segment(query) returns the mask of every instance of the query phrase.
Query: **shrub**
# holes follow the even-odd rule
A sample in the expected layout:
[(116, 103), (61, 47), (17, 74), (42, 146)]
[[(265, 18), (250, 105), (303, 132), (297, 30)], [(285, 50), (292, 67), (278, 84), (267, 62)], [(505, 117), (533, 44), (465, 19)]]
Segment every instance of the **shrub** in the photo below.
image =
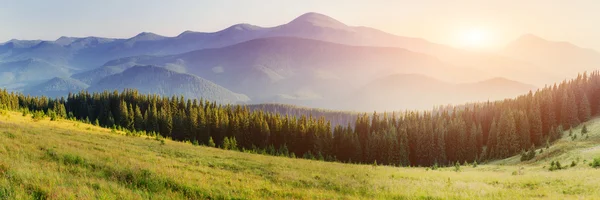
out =
[(34, 121), (38, 121), (44, 119), (45, 115), (43, 111), (36, 111), (38, 112), (34, 112), (32, 116), (32, 118)]
[(588, 132), (588, 130), (586, 125), (584, 124), (582, 129), (581, 132), (583, 134), (589, 133)]
[(573, 167), (574, 167), (578, 164), (574, 161), (573, 160), (570, 166)]
[(551, 171), (564, 169), (563, 165), (562, 167), (559, 161), (552, 161), (549, 169)]
[(527, 161), (532, 159), (535, 158), (536, 153), (535, 150), (535, 146), (534, 148), (533, 144), (527, 152), (523, 151), (522, 151), (521, 155), (521, 159), (519, 160), (523, 161)]
[(437, 170), (438, 168), (438, 164), (436, 161), (433, 166), (432, 165), (431, 170)]
[(457, 161), (455, 164), (455, 169), (453, 169), (457, 172), (461, 171), (460, 170), (460, 163)]
[(209, 138), (208, 146), (211, 147), (216, 147), (216, 145), (212, 137)]
[(569, 131), (569, 136), (572, 136), (573, 134), (573, 132), (571, 128)]
[(477, 161), (475, 160), (473, 163), (473, 168), (476, 168), (478, 165)]
[(53, 110), (48, 110), (47, 114), (50, 118), (51, 121), (56, 121), (58, 117), (56, 113), (57, 112), (51, 111)]
[(600, 158), (594, 158), (594, 159), (590, 164), (591, 167), (596, 168), (600, 168)]

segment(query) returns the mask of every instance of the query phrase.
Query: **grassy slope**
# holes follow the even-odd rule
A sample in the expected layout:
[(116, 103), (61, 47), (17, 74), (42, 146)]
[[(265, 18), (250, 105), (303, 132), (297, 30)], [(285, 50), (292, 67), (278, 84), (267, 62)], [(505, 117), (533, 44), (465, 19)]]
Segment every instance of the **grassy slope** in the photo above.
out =
[[(167, 140), (164, 145), (153, 139), (138, 137), (130, 137), (113, 133), (108, 130), (77, 122), (44, 120), (36, 122), (15, 112), (8, 112), (0, 116), (0, 199), (19, 199), (35, 197), (46, 197), (50, 199), (114, 199), (118, 197), (124, 199), (203, 199), (207, 198), (244, 199), (284, 198), (289, 199), (376, 199), (416, 199), (420, 198), (437, 199), (515, 199), (532, 198), (569, 199), (600, 199), (600, 171), (583, 164), (583, 160), (589, 161), (600, 154), (600, 118), (590, 122), (590, 138), (585, 140), (580, 137), (574, 142), (569, 138), (563, 139), (540, 156), (546, 158), (523, 164), (518, 162), (518, 156), (475, 168), (462, 166), (459, 173), (450, 168), (444, 168), (434, 171), (423, 168), (403, 168), (333, 163), (257, 155), (197, 146)], [(580, 162), (577, 167), (551, 172), (545, 168), (551, 160), (560, 160), (564, 165), (578, 158)]]

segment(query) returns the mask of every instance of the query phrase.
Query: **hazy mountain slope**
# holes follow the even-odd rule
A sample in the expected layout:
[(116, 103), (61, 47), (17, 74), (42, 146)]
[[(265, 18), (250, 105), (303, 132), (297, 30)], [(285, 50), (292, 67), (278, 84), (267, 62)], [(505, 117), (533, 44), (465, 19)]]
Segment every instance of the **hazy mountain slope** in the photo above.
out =
[(365, 111), (371, 109), (392, 111), (392, 110), (415, 109), (430, 109), (434, 106), (440, 105), (455, 104), (470, 102), (493, 100), (500, 100), (506, 98), (512, 98), (537, 88), (534, 86), (502, 78), (495, 78), (483, 81), (470, 83), (455, 84), (438, 80), (427, 76), (416, 74), (397, 74), (390, 76), (384, 77), (368, 84), (354, 93), (351, 98), (346, 98), (341, 101), (345, 107), (350, 107), (354, 106), (356, 110)]
[(43, 60), (30, 58), (30, 59), (2, 63), (0, 61), (0, 86), (4, 84), (19, 83), (36, 83), (40, 81), (48, 80), (54, 77), (68, 77), (70, 74), (69, 70), (64, 66), (54, 64), (47, 62)]
[(560, 42), (550, 41), (531, 34), (527, 34), (520, 37), (516, 40), (512, 42), (504, 49), (502, 53), (508, 56), (512, 57), (539, 65), (544, 70), (567, 75), (572, 76), (576, 75), (577, 72), (586, 71), (591, 71), (600, 67), (600, 53), (591, 49), (582, 48), (567, 42)]
[(76, 93), (89, 87), (90, 86), (78, 80), (70, 78), (58, 78), (58, 77), (34, 86), (25, 89), (23, 93), (27, 95), (38, 96), (42, 96), (42, 95), (55, 98), (66, 97), (70, 93)]
[(141, 93), (157, 94), (163, 96), (182, 95), (188, 98), (200, 99), (201, 98), (211, 101), (216, 101), (222, 103), (242, 103), (250, 100), (247, 96), (240, 94), (234, 93), (227, 89), (202, 78), (188, 74), (179, 73), (163, 68), (151, 66), (136, 66), (126, 70), (121, 73), (109, 76), (99, 81), (87, 89), (92, 92), (108, 90), (117, 90), (121, 91), (127, 88), (135, 88)]
[(136, 65), (137, 61), (141, 59), (143, 60), (155, 58), (154, 56), (138, 56), (136, 57), (131, 57), (113, 60), (108, 62), (101, 67), (91, 70), (78, 73), (71, 76), (73, 78), (81, 81), (85, 83), (90, 85), (95, 83), (100, 80), (108, 76), (120, 73), (129, 68)]
[(349, 26), (337, 20), (325, 15), (317, 13), (306, 13), (286, 24), (272, 28), (266, 35), (270, 37), (277, 36), (292, 36), (332, 42), (351, 45), (370, 46), (397, 47), (406, 49), (417, 52), (425, 53), (436, 56), (444, 55), (448, 56), (456, 54), (459, 50), (446, 46), (429, 42), (423, 39), (400, 36), (393, 35), (379, 30), (366, 27), (359, 27)]
[[(350, 46), (314, 40), (285, 37), (278, 37), (253, 40), (224, 48), (200, 50), (178, 55), (157, 57), (146, 56), (121, 59), (109, 62), (106, 66), (143, 65), (156, 65), (164, 67), (177, 68), (202, 77), (237, 92), (243, 92), (259, 102), (301, 103), (305, 106), (307, 101), (316, 101), (337, 96), (353, 90), (377, 77), (398, 73), (423, 73), (444, 80), (450, 81), (467, 80), (471, 77), (485, 78), (487, 76), (478, 71), (452, 66), (444, 63), (433, 57), (397, 48)], [(102, 69), (107, 71), (109, 66)], [(319, 104), (308, 104), (313, 106)]]

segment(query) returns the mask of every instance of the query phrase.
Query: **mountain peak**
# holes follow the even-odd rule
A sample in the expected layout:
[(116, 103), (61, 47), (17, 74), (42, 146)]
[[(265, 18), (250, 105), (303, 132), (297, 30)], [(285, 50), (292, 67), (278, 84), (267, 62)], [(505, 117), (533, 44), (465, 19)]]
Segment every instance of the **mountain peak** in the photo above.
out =
[(138, 41), (144, 41), (159, 40), (164, 38), (166, 37), (150, 32), (142, 32), (130, 39), (132, 39)]
[(62, 45), (68, 45), (72, 43), (76, 40), (80, 38), (62, 36), (56, 40), (55, 39), (55, 43)]
[(240, 23), (242, 24), (236, 24), (227, 28), (227, 29), (224, 30), (246, 31), (250, 31), (255, 30), (262, 29), (262, 27), (257, 26), (245, 23)]
[(302, 15), (298, 17), (289, 23), (287, 24), (292, 25), (310, 25), (324, 27), (330, 28), (343, 29), (347, 28), (347, 25), (335, 19), (323, 14), (313, 12), (309, 12)]
[(540, 37), (536, 35), (528, 33), (528, 34), (521, 35), (515, 42), (525, 42), (529, 43), (532, 42), (543, 42), (547, 41), (547, 40)]
[(183, 32), (176, 37), (180, 37), (185, 36), (187, 35), (197, 33), (197, 32), (189, 30), (187, 30)]

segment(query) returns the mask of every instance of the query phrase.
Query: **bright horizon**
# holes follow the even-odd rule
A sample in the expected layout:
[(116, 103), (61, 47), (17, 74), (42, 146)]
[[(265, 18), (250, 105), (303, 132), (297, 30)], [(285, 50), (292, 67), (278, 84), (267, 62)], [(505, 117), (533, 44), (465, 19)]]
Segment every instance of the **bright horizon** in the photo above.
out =
[(488, 1), (484, 3), (464, 0), (450, 2), (429, 0), (420, 2), (400, 1), (379, 1), (368, 3), (357, 1), (320, 1), (312, 0), (300, 3), (273, 1), (221, 1), (217, 2), (195, 1), (179, 1), (175, 4), (158, 1), (91, 1), (60, 0), (51, 2), (43, 1), (10, 1), (0, 8), (0, 26), (3, 30), (0, 34), (0, 43), (13, 39), (32, 40), (36, 39), (55, 40), (62, 36), (82, 37), (89, 36), (116, 38), (130, 38), (142, 32), (151, 32), (166, 36), (175, 36), (186, 30), (205, 32), (214, 32), (238, 23), (245, 23), (265, 27), (271, 27), (286, 23), (307, 12), (315, 12), (327, 15), (351, 26), (367, 26), (400, 36), (422, 38), (433, 42), (466, 49), (485, 50), (497, 49), (525, 34), (533, 34), (552, 41), (566, 41), (582, 47), (600, 50), (600, 39), (594, 39), (600, 32), (600, 28), (588, 26), (600, 17), (600, 13), (595, 13), (600, 7), (597, 2), (581, 0), (577, 3), (557, 3), (549, 4), (539, 0), (525, 2), (515, 1)]

